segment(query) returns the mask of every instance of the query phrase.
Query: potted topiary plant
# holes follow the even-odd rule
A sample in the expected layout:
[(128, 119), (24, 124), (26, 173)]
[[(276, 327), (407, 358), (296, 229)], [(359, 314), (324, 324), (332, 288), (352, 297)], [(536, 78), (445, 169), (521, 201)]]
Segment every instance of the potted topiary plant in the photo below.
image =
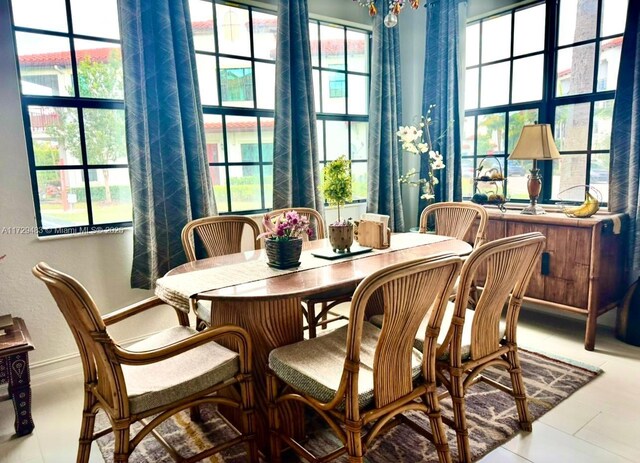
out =
[(353, 224), (347, 219), (341, 219), (340, 206), (352, 200), (352, 179), (350, 169), (350, 162), (343, 156), (338, 157), (340, 158), (326, 164), (324, 170), (323, 193), (325, 198), (329, 204), (337, 206), (338, 220), (329, 225), (329, 239), (334, 252), (350, 252), (350, 248), (353, 242)]

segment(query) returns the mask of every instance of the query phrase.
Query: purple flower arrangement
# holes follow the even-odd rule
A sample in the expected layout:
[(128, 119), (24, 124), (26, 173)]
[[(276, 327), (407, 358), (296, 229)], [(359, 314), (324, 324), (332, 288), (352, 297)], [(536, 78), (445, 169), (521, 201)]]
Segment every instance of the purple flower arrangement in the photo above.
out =
[(314, 231), (310, 224), (308, 217), (299, 215), (294, 209), (272, 218), (266, 213), (263, 218), (263, 224), (265, 232), (259, 235), (257, 239), (265, 238), (273, 240), (280, 240), (284, 241), (299, 238), (305, 235), (312, 239)]

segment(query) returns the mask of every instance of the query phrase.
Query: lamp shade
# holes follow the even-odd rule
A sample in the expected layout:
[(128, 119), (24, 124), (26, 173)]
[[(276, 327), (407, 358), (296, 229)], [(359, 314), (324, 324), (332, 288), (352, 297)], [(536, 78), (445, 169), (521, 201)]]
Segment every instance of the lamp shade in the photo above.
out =
[(513, 151), (508, 159), (511, 160), (536, 160), (559, 159), (560, 155), (557, 148), (552, 135), (550, 124), (533, 124), (531, 125), (525, 125), (522, 130), (520, 137)]

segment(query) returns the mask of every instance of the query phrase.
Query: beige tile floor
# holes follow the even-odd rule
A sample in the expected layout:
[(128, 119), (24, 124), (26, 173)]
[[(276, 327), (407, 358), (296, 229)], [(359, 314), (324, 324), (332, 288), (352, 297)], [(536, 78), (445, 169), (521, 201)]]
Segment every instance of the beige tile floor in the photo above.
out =
[[(600, 367), (606, 372), (534, 423), (533, 433), (521, 433), (482, 459), (483, 463), (516, 463), (529, 462), (542, 463), (640, 462), (640, 348), (627, 345), (615, 339), (610, 328), (599, 327), (596, 352), (584, 351), (582, 343), (585, 322), (525, 310), (522, 316), (519, 333), (521, 346), (562, 356)], [(71, 377), (38, 385), (33, 388), (33, 415), (36, 428), (32, 435), (21, 438), (13, 437), (11, 402), (0, 402), (0, 463), (70, 463), (74, 461), (82, 402), (82, 385), (80, 376)], [(102, 462), (98, 449), (94, 444), (91, 463)]]

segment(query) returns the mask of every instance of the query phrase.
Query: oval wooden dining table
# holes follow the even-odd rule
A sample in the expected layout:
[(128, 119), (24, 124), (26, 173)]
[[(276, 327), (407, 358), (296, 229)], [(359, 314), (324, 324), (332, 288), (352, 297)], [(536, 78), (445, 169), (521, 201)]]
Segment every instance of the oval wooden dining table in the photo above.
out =
[[(319, 262), (320, 267), (304, 268), (291, 272), (273, 272), (272, 276), (227, 286), (191, 295), (195, 300), (212, 302), (212, 326), (231, 324), (244, 328), (251, 335), (253, 350), (253, 365), (257, 418), (257, 436), (260, 449), (266, 454), (268, 450), (268, 411), (266, 391), (266, 374), (270, 350), (303, 340), (303, 315), (300, 303), (305, 296), (353, 287), (367, 276), (384, 267), (409, 260), (444, 253), (450, 253), (462, 256), (469, 254), (472, 249), (470, 244), (453, 238), (414, 233), (393, 234), (390, 249), (377, 250), (352, 258)], [(228, 266), (246, 263), (247, 280), (251, 280), (251, 269), (261, 270), (267, 265), (264, 250), (253, 251), (199, 260), (185, 264), (170, 271), (161, 281), (164, 286), (171, 285), (171, 277), (193, 272), (218, 268), (220, 273)], [(292, 406), (280, 420), (287, 428), (287, 434), (301, 437), (304, 433), (304, 419), (302, 407)], [(303, 260), (309, 262), (311, 253), (329, 247), (328, 239), (304, 243)], [(234, 410), (220, 410), (232, 423), (240, 419)], [(233, 342), (220, 342), (233, 349)], [(157, 295), (164, 299), (157, 289)]]

